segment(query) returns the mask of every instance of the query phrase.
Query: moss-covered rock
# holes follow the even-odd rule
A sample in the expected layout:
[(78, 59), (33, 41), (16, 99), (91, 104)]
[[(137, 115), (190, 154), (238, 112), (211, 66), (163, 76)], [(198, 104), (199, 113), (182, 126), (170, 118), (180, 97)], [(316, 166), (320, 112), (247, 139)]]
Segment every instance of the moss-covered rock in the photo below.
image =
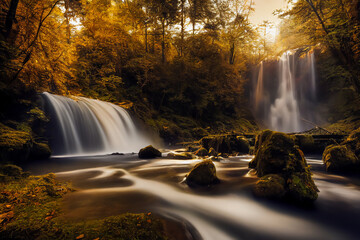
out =
[(4, 162), (24, 161), (28, 159), (31, 149), (33, 145), (33, 141), (30, 133), (28, 132), (15, 130), (0, 123), (0, 159)]
[(219, 182), (219, 181), (216, 174), (216, 169), (214, 163), (210, 160), (205, 160), (195, 165), (192, 169), (186, 176), (186, 183), (191, 186), (192, 185), (208, 186)]
[(141, 149), (140, 150), (138, 154), (139, 158), (145, 159), (149, 159), (159, 157), (161, 157), (161, 152), (155, 148), (151, 145), (150, 145), (146, 147)]
[(206, 148), (202, 147), (201, 148), (197, 150), (194, 154), (198, 156), (205, 157), (203, 156), (208, 156), (209, 153), (208, 152)]
[(249, 143), (245, 137), (236, 135), (237, 134), (225, 134), (223, 135), (211, 135), (204, 137), (200, 140), (201, 145), (205, 148), (209, 150), (211, 149), (209, 148), (214, 148), (216, 152), (223, 153), (231, 153), (235, 152), (247, 154), (249, 151), (250, 146)]
[(284, 197), (286, 193), (285, 184), (285, 180), (281, 175), (275, 174), (270, 174), (262, 177), (257, 181), (255, 186), (253, 190), (255, 195), (259, 197), (263, 197), (273, 199), (280, 199)]
[(356, 130), (352, 132), (351, 132), (347, 139), (342, 143), (347, 146), (350, 150), (354, 152), (356, 156), (360, 159), (360, 128)]
[(0, 182), (7, 182), (18, 179), (25, 178), (29, 176), (29, 174), (28, 172), (24, 172), (21, 167), (15, 165), (9, 164), (4, 165), (0, 166)]
[(167, 156), (167, 158), (172, 159), (186, 160), (187, 159), (193, 159), (193, 155), (192, 154), (188, 152), (183, 152), (185, 153), (169, 153)]
[(30, 158), (31, 157), (33, 159), (47, 159), (49, 158), (51, 154), (51, 150), (48, 144), (44, 143), (40, 143), (34, 142), (33, 147), (31, 150)]
[[(257, 176), (261, 178), (255, 186), (254, 193), (259, 196), (274, 198), (277, 196), (288, 199), (293, 202), (302, 203), (309, 203), (316, 200), (318, 190), (311, 176), (311, 174), (303, 153), (295, 143), (295, 137), (288, 134), (266, 130), (256, 137), (257, 149), (254, 159), (249, 163), (249, 167), (255, 169), (257, 173)], [(282, 190), (281, 186), (284, 179), (284, 193)], [(273, 190), (275, 194), (271, 194)]]
[(287, 180), (288, 196), (294, 201), (300, 203), (310, 203), (316, 200), (318, 196), (318, 189), (315, 184), (311, 177), (310, 171), (307, 171), (303, 172), (297, 172), (292, 174)]
[(325, 150), (323, 154), (322, 159), (326, 167), (327, 172), (328, 171), (355, 171), (360, 169), (360, 161), (353, 151), (346, 145), (329, 145)]

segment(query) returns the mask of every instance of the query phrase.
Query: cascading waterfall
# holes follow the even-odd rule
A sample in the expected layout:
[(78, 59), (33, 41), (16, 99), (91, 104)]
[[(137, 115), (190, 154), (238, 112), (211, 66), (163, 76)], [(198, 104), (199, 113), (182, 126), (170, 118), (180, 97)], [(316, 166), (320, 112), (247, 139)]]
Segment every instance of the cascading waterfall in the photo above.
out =
[(296, 97), (295, 86), (295, 75), (290, 66), (292, 58), (290, 52), (285, 52), (282, 56), (279, 62), (280, 72), (280, 83), (278, 92), (278, 96), (274, 103), (270, 108), (270, 113), (269, 117), (271, 126), (274, 130), (286, 132), (294, 132), (301, 131), (300, 120), (301, 122), (300, 115), (298, 104)]
[(296, 132), (303, 131), (312, 127), (308, 122), (302, 120), (316, 121), (314, 111), (314, 107), (316, 104), (316, 83), (315, 60), (313, 52), (309, 52), (303, 57), (299, 57), (290, 51), (284, 53), (278, 61), (274, 62), (260, 62), (259, 70), (254, 87), (254, 109), (256, 117), (263, 120), (265, 125), (274, 130), (286, 132)]
[(53, 133), (51, 140), (53, 155), (84, 155), (105, 154), (117, 152), (125, 153), (136, 152), (141, 148), (151, 143), (150, 139), (143, 133), (138, 130), (129, 114), (125, 109), (110, 103), (98, 100), (90, 99), (83, 97), (76, 97), (76, 100), (69, 98), (44, 92), (42, 95), (46, 103), (47, 109), (53, 121), (54, 126), (51, 130)]

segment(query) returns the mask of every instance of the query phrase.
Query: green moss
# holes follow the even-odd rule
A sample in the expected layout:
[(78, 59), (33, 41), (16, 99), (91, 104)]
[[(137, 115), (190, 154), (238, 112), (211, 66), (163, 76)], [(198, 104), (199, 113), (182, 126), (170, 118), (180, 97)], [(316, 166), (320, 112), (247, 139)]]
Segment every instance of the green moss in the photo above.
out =
[(190, 185), (194, 185), (207, 186), (218, 182), (219, 181), (216, 175), (216, 169), (214, 163), (210, 160), (205, 160), (195, 165), (192, 169), (186, 176), (186, 183)]
[(291, 200), (295, 201), (299, 203), (310, 203), (316, 200), (318, 196), (318, 190), (314, 182), (311, 177), (311, 174), (308, 172), (304, 172), (300, 173), (299, 172), (292, 174), (287, 180), (288, 190), (288, 194), (291, 199)]
[(345, 145), (329, 145), (325, 150), (323, 154), (322, 159), (326, 167), (327, 172), (328, 171), (356, 171), (360, 169), (360, 161), (355, 154), (350, 148)]
[(285, 181), (283, 177), (281, 175), (275, 174), (270, 174), (262, 177), (257, 181), (255, 186), (254, 189), (254, 194), (259, 197), (263, 197), (273, 199), (280, 199), (284, 197), (286, 193), (285, 185)]
[(161, 152), (155, 148), (151, 145), (150, 145), (146, 147), (141, 149), (140, 150), (138, 154), (139, 158), (145, 159), (149, 159), (159, 157), (161, 157)]

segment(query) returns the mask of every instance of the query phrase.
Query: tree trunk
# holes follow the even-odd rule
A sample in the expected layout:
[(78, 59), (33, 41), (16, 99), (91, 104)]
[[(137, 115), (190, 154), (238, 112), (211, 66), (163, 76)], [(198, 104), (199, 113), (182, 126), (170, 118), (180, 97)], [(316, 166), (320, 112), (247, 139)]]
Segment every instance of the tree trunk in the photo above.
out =
[(148, 53), (148, 31), (147, 22), (145, 22), (145, 52)]
[(185, 16), (184, 9), (184, 1), (186, 0), (181, 0), (181, 35), (180, 52), (180, 56), (183, 56), (183, 52), (184, 38), (184, 20)]
[(6, 16), (5, 25), (5, 30), (4, 35), (5, 39), (8, 39), (11, 33), (16, 14), (17, 8), (19, 1), (20, 0), (11, 0), (9, 9)]
[(162, 22), (162, 62), (165, 63), (165, 20), (163, 17)]

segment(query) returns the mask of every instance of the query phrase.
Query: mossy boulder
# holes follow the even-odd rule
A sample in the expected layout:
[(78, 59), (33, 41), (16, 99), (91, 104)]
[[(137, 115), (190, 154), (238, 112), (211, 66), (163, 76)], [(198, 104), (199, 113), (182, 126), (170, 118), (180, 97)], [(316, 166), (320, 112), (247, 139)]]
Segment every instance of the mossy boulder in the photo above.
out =
[(146, 159), (150, 159), (158, 157), (161, 157), (161, 152), (155, 148), (151, 145), (150, 145), (146, 147), (141, 149), (140, 150), (138, 154), (139, 158)]
[(34, 142), (33, 147), (31, 150), (31, 152), (30, 157), (33, 159), (48, 159), (51, 155), (51, 150), (48, 144), (44, 143), (42, 143)]
[(326, 167), (327, 172), (328, 171), (356, 171), (360, 169), (360, 161), (359, 159), (351, 149), (351, 148), (346, 145), (329, 145), (325, 150), (323, 154), (322, 159)]
[(186, 160), (187, 159), (193, 159), (193, 155), (191, 153), (185, 152), (183, 153), (169, 153), (167, 156), (167, 158), (172, 159)]
[(285, 182), (285, 180), (281, 175), (277, 174), (269, 174), (262, 177), (257, 181), (253, 191), (255, 195), (259, 197), (263, 197), (273, 199), (280, 199), (284, 197), (286, 193)]
[(197, 150), (194, 154), (198, 156), (205, 157), (203, 156), (208, 156), (208, 154), (209, 154), (207, 149), (203, 147), (201, 147), (201, 148)]
[(191, 186), (193, 185), (206, 186), (214, 184), (219, 182), (219, 179), (217, 178), (215, 165), (214, 164), (211, 160), (205, 160), (195, 165), (192, 169), (186, 176), (186, 183)]
[(249, 153), (250, 144), (249, 143), (245, 137), (236, 135), (237, 134), (225, 134), (223, 135), (211, 135), (204, 137), (200, 140), (201, 145), (205, 148), (209, 150), (211, 149), (209, 148), (214, 148), (216, 152), (223, 153), (228, 153), (230, 154), (234, 152), (242, 153), (246, 154)]
[(264, 140), (259, 148), (253, 161), (250, 165), (254, 166), (257, 171), (258, 176), (261, 177), (268, 174), (290, 172), (302, 171), (306, 167), (306, 163), (301, 151), (295, 146), (295, 142), (293, 137), (284, 133), (274, 132), (269, 136), (267, 131), (264, 133), (267, 135), (266, 140)]
[(0, 123), (0, 159), (4, 162), (24, 161), (28, 159), (31, 149), (33, 145), (33, 141), (30, 133), (25, 131), (21, 131), (15, 130)]
[(257, 146), (256, 147), (257, 150), (254, 159), (249, 163), (249, 167), (255, 169), (260, 179), (255, 186), (254, 191), (255, 195), (271, 198), (279, 198), (288, 199), (293, 202), (300, 203), (309, 203), (316, 200), (318, 190), (311, 176), (311, 173), (306, 161), (303, 153), (295, 143), (295, 137), (287, 134), (278, 132), (273, 132), (269, 130), (265, 130), (260, 135), (256, 137)]
[(318, 196), (318, 189), (315, 184), (311, 177), (311, 176), (310, 172), (306, 171), (304, 172), (297, 172), (292, 174), (287, 180), (287, 184), (288, 194), (291, 199), (299, 203), (310, 203), (316, 200)]

